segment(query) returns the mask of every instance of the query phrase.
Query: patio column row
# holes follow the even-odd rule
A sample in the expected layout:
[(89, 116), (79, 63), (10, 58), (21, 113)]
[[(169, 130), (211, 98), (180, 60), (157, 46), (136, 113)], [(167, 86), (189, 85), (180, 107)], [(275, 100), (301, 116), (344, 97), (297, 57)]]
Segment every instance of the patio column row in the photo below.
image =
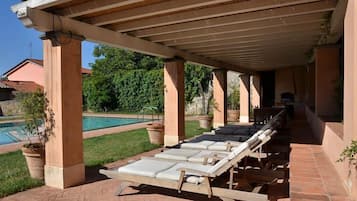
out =
[(83, 183), (85, 179), (85, 171), (83, 159), (82, 113), (82, 88), (81, 65), (81, 37), (65, 35), (58, 32), (56, 33), (48, 33), (43, 37), (45, 84), (45, 92), (49, 103), (49, 107), (54, 113), (54, 124), (53, 136), (50, 136), (49, 140), (46, 144), (45, 169), (45, 181), (46, 185), (62, 189), (71, 186)]
[(185, 102), (184, 93), (185, 95), (184, 86), (184, 60), (177, 58), (167, 59), (164, 66), (164, 115), (165, 131), (164, 142), (165, 146), (169, 146), (174, 145), (178, 143), (185, 138)]
[(240, 86), (240, 122), (244, 123), (248, 123), (249, 121), (250, 100), (250, 75), (244, 74), (243, 74), (239, 76)]

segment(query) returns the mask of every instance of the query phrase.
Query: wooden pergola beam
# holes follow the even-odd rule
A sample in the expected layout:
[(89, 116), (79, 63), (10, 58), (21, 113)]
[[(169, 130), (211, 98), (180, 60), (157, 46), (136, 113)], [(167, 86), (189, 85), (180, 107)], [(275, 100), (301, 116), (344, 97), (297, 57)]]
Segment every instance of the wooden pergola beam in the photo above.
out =
[(183, 23), (175, 24), (164, 26), (156, 27), (148, 29), (143, 29), (134, 31), (128, 33), (137, 37), (149, 37), (149, 36), (165, 34), (179, 32), (220, 26), (251, 22), (263, 20), (279, 18), (300, 15), (330, 11), (334, 10), (336, 5), (336, 1), (327, 1), (322, 1), (304, 4), (291, 6), (253, 12), (232, 15), (200, 20)]
[(262, 50), (264, 51), (280, 49), (284, 48), (288, 48), (286, 51), (290, 51), (289, 50), (290, 47), (291, 51), (292, 51), (297, 48), (305, 48), (307, 49), (312, 48), (314, 43), (312, 41), (311, 43), (301, 44), (287, 44), (275, 46), (271, 46), (269, 47), (260, 45), (242, 46), (234, 48), (229, 49), (217, 50), (202, 52), (195, 52), (195, 54), (196, 54), (208, 57), (211, 55), (220, 55), (232, 53), (241, 52), (252, 50)]
[(32, 8), (43, 9), (54, 6), (64, 3), (72, 1), (73, 0), (26, 0), (28, 1), (24, 1), (15, 5), (11, 6), (11, 10), (14, 12), (22, 8), (26, 8), (27, 7)]
[(144, 2), (146, 0), (91, 0), (76, 5), (70, 6), (72, 7), (60, 9), (55, 11), (59, 15), (71, 18), (92, 13), (98, 12), (111, 9), (118, 7), (124, 6), (136, 3)]
[(175, 46), (177, 47), (175, 48), (186, 50), (194, 50), (202, 48), (211, 48), (218, 47), (226, 45), (236, 45), (250, 43), (257, 43), (267, 41), (269, 41), (269, 43), (275, 43), (280, 41), (291, 40), (291, 39), (296, 40), (298, 39), (303, 40), (308, 38), (312, 38), (317, 39), (321, 36), (320, 32), (307, 32), (303, 33), (294, 33), (287, 35), (271, 35), (263, 37), (254, 37), (244, 38), (243, 40), (235, 39), (228, 39), (226, 40), (209, 42), (190, 45)]
[(287, 6), (300, 4), (305, 3), (316, 2), (319, 0), (278, 0), (280, 1), (272, 0), (250, 0), (252, 1), (237, 2), (230, 4), (225, 4), (213, 7), (185, 11), (166, 15), (162, 16), (158, 16), (120, 23), (114, 24), (107, 27), (111, 29), (120, 32), (126, 32), (141, 29), (154, 27), (167, 25), (171, 24), (180, 23), (197, 20), (219, 17), (227, 15), (231, 15), (241, 13), (249, 12), (274, 8)]
[(98, 27), (68, 18), (51, 14), (47, 12), (36, 9), (32, 9), (27, 7), (28, 8), (23, 8), (16, 11), (18, 18), (23, 21), (24, 26), (34, 28), (39, 31), (44, 32), (59, 31), (70, 34), (80, 35), (93, 42), (105, 44), (116, 47), (123, 48), (151, 55), (166, 58), (180, 57), (188, 61), (216, 68), (224, 68), (228, 70), (233, 70), (237, 71), (248, 72), (249, 70), (242, 67), (233, 65), (219, 61), (213, 60), (195, 55), (159, 44), (133, 37), (99, 27)]
[(311, 31), (315, 32), (318, 31), (322, 32), (321, 27), (321, 22), (313, 22), (311, 23), (295, 25), (287, 25), (283, 27), (275, 27), (265, 28), (258, 30), (253, 30), (236, 32), (219, 34), (191, 38), (177, 39), (163, 42), (164, 45), (169, 46), (174, 46), (190, 44), (197, 44), (215, 41), (230, 39), (236, 39), (254, 37), (273, 35), (280, 35), (292, 33), (297, 32)]
[(179, 0), (181, 1), (173, 0), (165, 1), (144, 6), (110, 13), (86, 19), (84, 21), (91, 24), (99, 26), (115, 23), (121, 22), (148, 17), (165, 14), (169, 13), (183, 11), (181, 10), (194, 9), (200, 7), (233, 1), (231, 0), (194, 0), (196, 1), (188, 0)]
[(260, 21), (230, 25), (221, 26), (217, 27), (188, 31), (166, 34), (149, 37), (148, 40), (155, 42), (162, 42), (172, 40), (182, 39), (187, 38), (191, 38), (210, 35), (236, 32), (252, 30), (257, 30), (267, 28), (278, 27), (282, 27), (290, 25), (297, 25), (309, 23), (314, 22), (325, 22), (328, 20), (324, 18), (325, 14), (323, 13), (315, 13), (311, 14), (299, 16), (295, 16), (277, 19), (264, 20)]

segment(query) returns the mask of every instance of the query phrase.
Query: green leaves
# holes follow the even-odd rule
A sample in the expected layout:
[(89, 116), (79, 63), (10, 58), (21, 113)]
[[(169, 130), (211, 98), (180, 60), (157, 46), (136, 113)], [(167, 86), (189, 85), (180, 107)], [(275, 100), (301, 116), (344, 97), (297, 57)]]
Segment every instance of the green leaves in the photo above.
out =
[(341, 154), (340, 153), (340, 158), (336, 161), (338, 162), (342, 162), (346, 160), (348, 160), (349, 164), (356, 166), (357, 164), (356, 154), (357, 152), (357, 141), (353, 140), (352, 140), (351, 144), (345, 148)]
[[(164, 61), (160, 58), (102, 45), (95, 47), (93, 54), (97, 58), (94, 64), (91, 65), (93, 72), (92, 76), (83, 79), (83, 96), (85, 104), (90, 110), (99, 111), (111, 111), (116, 110), (130, 112), (135, 112), (139, 111), (146, 106), (152, 106), (158, 108), (159, 112), (163, 112), (163, 91), (164, 87), (163, 74)], [(196, 65), (190, 64), (185, 64), (185, 99), (187, 103), (192, 102), (193, 98), (207, 91), (211, 78), (211, 69)]]

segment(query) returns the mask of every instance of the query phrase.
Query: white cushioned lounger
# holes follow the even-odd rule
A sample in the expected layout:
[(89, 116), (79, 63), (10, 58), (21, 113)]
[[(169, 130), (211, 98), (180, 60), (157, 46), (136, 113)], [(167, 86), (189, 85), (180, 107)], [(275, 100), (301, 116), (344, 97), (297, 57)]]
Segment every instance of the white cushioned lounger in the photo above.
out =
[(191, 157), (201, 152), (200, 150), (196, 149), (197, 150), (191, 149), (169, 149), (157, 154), (156, 153), (154, 157), (163, 159), (176, 160), (182, 161), (186, 161)]
[(176, 164), (175, 162), (165, 161), (161, 161), (150, 159), (146, 159), (146, 158), (134, 162), (122, 167), (118, 168), (118, 172), (120, 173), (129, 174), (151, 177), (155, 177), (157, 173), (161, 172), (170, 168)]
[(216, 141), (212, 141), (204, 140), (205, 141), (197, 142), (189, 143), (185, 143), (181, 144), (181, 148), (192, 149), (207, 149), (208, 147), (209, 146), (214, 144), (215, 142)]

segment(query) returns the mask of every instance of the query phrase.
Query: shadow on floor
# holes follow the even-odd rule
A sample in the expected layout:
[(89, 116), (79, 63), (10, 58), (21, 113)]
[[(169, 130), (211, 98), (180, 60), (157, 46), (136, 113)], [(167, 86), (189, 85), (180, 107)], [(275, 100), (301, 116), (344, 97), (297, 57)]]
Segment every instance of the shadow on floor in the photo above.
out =
[(99, 181), (109, 179), (104, 175), (100, 174), (99, 171), (101, 169), (106, 169), (105, 167), (101, 166), (92, 166), (90, 167), (86, 166), (85, 169), (85, 175), (86, 179), (85, 184), (93, 183)]

